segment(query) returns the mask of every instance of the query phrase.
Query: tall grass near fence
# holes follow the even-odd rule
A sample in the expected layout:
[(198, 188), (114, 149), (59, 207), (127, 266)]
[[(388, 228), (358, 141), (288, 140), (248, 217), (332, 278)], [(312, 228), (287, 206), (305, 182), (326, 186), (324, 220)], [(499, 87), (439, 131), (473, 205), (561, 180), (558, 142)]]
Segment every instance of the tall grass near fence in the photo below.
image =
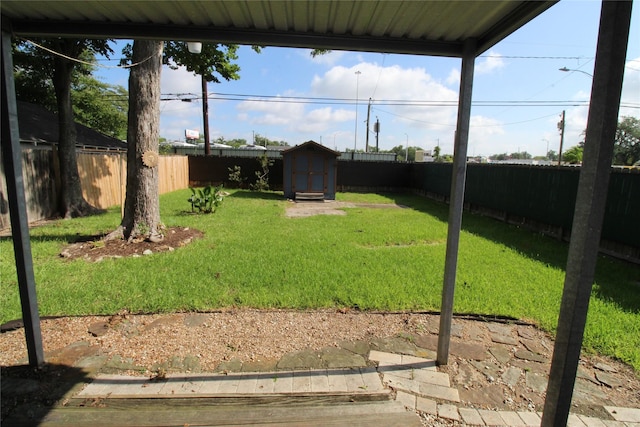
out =
[[(63, 246), (78, 235), (106, 233), (119, 225), (119, 209), (113, 209), (103, 216), (62, 221), (32, 230), (35, 272), (42, 315), (110, 314), (125, 308), (133, 312), (169, 312), (187, 310), (208, 310), (234, 306), (243, 307), (304, 309), (346, 307), (363, 310), (440, 310), (447, 230), (447, 206), (411, 195), (369, 195), (339, 194), (338, 199), (369, 203), (394, 202), (407, 207), (382, 209), (369, 207), (347, 208), (344, 216), (285, 217), (287, 202), (277, 193), (232, 192), (215, 215), (190, 215), (189, 191), (178, 191), (161, 197), (161, 215), (167, 226), (193, 227), (205, 232), (205, 237), (175, 251), (140, 258), (114, 259), (92, 264), (81, 260), (65, 261), (57, 257)], [(464, 215), (454, 307), (455, 312), (506, 316), (530, 321), (551, 332), (555, 330), (562, 291), (567, 252), (567, 244), (483, 217)], [(585, 336), (585, 348), (620, 358), (640, 370), (640, 267), (603, 257), (599, 259)], [(9, 239), (0, 240), (2, 322), (20, 316), (18, 295)]]

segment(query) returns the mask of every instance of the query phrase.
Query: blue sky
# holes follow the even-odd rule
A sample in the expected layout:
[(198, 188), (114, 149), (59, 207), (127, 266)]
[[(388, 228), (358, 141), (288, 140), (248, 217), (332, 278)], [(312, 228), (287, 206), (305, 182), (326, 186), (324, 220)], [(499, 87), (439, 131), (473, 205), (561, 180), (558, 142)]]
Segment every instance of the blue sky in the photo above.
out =
[[(368, 99), (372, 99), (369, 145), (375, 145), (374, 123), (377, 117), (380, 122), (379, 148), (386, 149), (407, 144), (429, 150), (440, 144), (443, 153), (452, 153), (461, 60), (457, 59), (406, 55), (336, 51), (314, 59), (306, 49), (264, 48), (260, 54), (244, 46), (239, 49), (240, 80), (209, 85), (209, 118), (211, 138), (243, 138), (250, 142), (254, 133), (275, 140), (285, 140), (292, 146), (312, 139), (336, 150), (365, 148), (367, 107)], [(563, 0), (476, 59), (469, 150), (469, 155), (486, 155), (526, 151), (533, 155), (544, 155), (548, 149), (558, 151), (560, 138), (557, 126), (562, 110), (566, 111), (565, 149), (578, 144), (585, 129), (590, 91), (593, 70), (601, 3), (597, 1), (577, 1)], [(633, 11), (622, 102), (636, 108), (621, 108), (620, 115), (640, 117), (640, 12), (637, 3)], [(201, 102), (163, 101), (161, 105), (161, 136), (171, 140), (184, 140), (184, 129), (203, 130)], [(190, 94), (200, 95), (200, 79), (189, 72), (165, 68), (162, 75), (162, 94)], [(351, 103), (266, 102), (263, 97), (297, 97), (350, 99)], [(128, 71), (102, 67), (97, 74), (106, 82), (127, 86)], [(454, 101), (452, 106), (431, 105), (425, 106), (391, 105), (390, 100), (438, 103)], [(561, 72), (562, 66), (584, 72)], [(356, 113), (355, 94), (359, 99)], [(241, 100), (224, 100), (231, 97)]]

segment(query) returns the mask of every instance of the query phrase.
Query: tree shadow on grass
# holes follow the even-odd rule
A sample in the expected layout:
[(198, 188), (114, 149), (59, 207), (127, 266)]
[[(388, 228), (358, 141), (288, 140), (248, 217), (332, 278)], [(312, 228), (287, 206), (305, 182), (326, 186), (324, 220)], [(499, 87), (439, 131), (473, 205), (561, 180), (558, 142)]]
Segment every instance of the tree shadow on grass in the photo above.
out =
[[(554, 268), (565, 271), (567, 262), (569, 243), (517, 225), (509, 224), (493, 218), (470, 212), (463, 212), (462, 232), (467, 232), (510, 248), (523, 256)], [(592, 295), (600, 300), (614, 303), (622, 310), (636, 314), (640, 313), (640, 266), (604, 255), (599, 255), (594, 281), (598, 285), (593, 287)], [(392, 199), (395, 203), (404, 205), (429, 215), (445, 223), (448, 221), (449, 204), (410, 194), (378, 193)], [(562, 286), (563, 282), (557, 285)]]
[(285, 200), (282, 192), (275, 191), (263, 192), (259, 192), (243, 190), (238, 190), (226, 197), (232, 198), (243, 199), (270, 200), (276, 200), (281, 201)]

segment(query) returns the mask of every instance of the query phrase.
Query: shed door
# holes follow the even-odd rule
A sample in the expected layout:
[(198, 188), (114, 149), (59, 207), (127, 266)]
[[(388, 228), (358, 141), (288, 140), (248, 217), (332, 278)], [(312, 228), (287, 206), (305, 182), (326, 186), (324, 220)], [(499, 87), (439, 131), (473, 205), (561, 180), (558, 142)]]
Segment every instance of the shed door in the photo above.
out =
[(323, 156), (308, 152), (295, 155), (293, 159), (293, 192), (303, 192), (324, 193), (327, 187), (328, 167), (327, 159)]

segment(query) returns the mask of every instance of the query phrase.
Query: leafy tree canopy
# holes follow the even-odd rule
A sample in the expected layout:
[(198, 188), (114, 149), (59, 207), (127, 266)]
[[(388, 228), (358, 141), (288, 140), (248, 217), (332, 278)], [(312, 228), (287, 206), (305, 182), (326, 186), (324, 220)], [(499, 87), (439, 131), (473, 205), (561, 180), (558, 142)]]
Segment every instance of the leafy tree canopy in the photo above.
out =
[(622, 117), (622, 119), (619, 123), (616, 131), (613, 164), (618, 165), (632, 165), (639, 161), (640, 161), (640, 119), (633, 117)]

